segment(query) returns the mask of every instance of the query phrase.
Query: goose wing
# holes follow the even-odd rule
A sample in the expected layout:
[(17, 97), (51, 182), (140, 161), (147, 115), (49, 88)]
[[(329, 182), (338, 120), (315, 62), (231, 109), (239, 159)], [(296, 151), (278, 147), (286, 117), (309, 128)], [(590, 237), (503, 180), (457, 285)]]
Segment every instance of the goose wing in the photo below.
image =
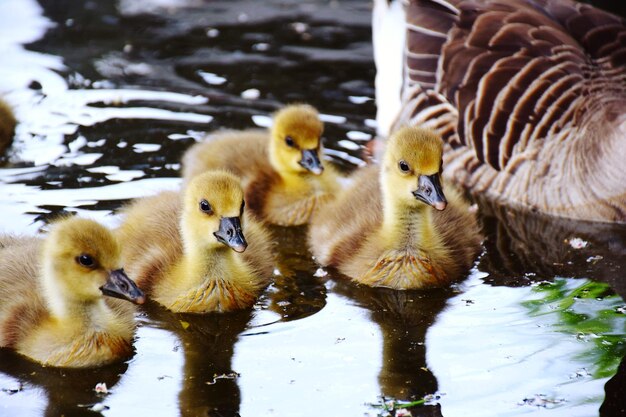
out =
[(405, 0), (407, 32), (404, 66), (403, 100), (406, 104), (395, 124), (424, 124), (438, 130), (453, 147), (464, 146), (473, 148), (478, 159), (498, 170), (504, 169), (515, 154), (522, 153), (531, 141), (555, 138), (571, 138), (588, 123), (591, 115), (610, 107), (611, 102), (624, 102), (626, 94), (626, 25), (623, 19), (585, 4), (564, 0)]

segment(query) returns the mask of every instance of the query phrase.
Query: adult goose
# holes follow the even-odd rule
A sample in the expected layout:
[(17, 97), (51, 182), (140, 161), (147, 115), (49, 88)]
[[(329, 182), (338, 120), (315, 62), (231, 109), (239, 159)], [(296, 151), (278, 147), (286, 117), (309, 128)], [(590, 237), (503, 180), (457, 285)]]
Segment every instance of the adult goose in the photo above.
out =
[[(377, 0), (374, 15), (374, 47), (379, 74), (377, 81), (380, 134), (385, 135), (405, 125), (422, 125), (437, 130), (445, 138), (444, 175), (472, 191), (500, 203), (567, 218), (609, 222), (626, 222), (626, 174), (623, 166), (626, 159), (626, 25), (624, 19), (586, 4), (564, 0), (405, 0), (402, 7)], [(400, 19), (407, 24), (399, 32), (394, 25)]]

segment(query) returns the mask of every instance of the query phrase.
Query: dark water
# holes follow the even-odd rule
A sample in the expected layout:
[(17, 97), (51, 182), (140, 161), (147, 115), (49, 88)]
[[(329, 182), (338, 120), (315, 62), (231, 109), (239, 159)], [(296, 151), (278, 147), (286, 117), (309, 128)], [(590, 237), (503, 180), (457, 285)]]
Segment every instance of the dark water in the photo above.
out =
[[(66, 415), (359, 416), (395, 415), (394, 401), (414, 401), (428, 395), (427, 404), (409, 407), (412, 416), (515, 416), (536, 412), (552, 416), (623, 416), (626, 383), (625, 348), (626, 227), (561, 221), (478, 202), (485, 237), (484, 250), (465, 282), (447, 290), (402, 292), (358, 287), (316, 266), (304, 246), (305, 228), (277, 229), (279, 253), (274, 281), (252, 311), (224, 315), (190, 316), (169, 314), (153, 304), (139, 310), (135, 356), (126, 363), (95, 370), (72, 371), (41, 368), (7, 351), (0, 351), (0, 416)], [(374, 69), (370, 39), (370, 3), (365, 1), (168, 1), (168, 8), (152, 8), (158, 3), (130, 1), (0, 1), (0, 90), (15, 109), (20, 123), (14, 144), (4, 157), (0, 175), (0, 229), (35, 234), (49, 218), (66, 210), (116, 225), (115, 210), (128, 199), (179, 186), (179, 158), (205, 132), (224, 127), (267, 126), (269, 114), (284, 103), (304, 100), (324, 113), (327, 158), (349, 171), (361, 163), (364, 143), (375, 134)], [(93, 392), (98, 382), (105, 382), (111, 393), (104, 395)]]

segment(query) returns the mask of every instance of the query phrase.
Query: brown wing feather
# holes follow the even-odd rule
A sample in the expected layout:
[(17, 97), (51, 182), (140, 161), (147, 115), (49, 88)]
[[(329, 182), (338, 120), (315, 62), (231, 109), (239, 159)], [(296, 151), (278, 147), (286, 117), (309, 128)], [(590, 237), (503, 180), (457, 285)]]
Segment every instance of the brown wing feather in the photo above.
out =
[(130, 277), (145, 291), (149, 293), (158, 278), (162, 278), (169, 267), (182, 257), (183, 251), (179, 227), (179, 218), (182, 204), (180, 195), (173, 191), (166, 191), (151, 197), (142, 198), (135, 201), (121, 211), (125, 216), (124, 224), (117, 230), (117, 234), (123, 247), (124, 265)]
[(269, 138), (269, 133), (265, 130), (251, 129), (244, 131), (233, 131), (227, 130), (213, 133), (201, 142), (194, 145), (186, 152), (183, 158), (183, 176), (186, 182), (194, 176), (213, 169), (221, 169), (230, 171), (245, 181), (251, 173), (255, 173), (260, 170), (267, 170), (268, 161), (267, 150)]
[(0, 237), (0, 347), (14, 347), (27, 333), (29, 329), (35, 328), (37, 323), (47, 316), (47, 311), (41, 295), (41, 286), (38, 276), (40, 272), (39, 258), (40, 246), (39, 239), (27, 237), (18, 237), (5, 235)]
[[(407, 2), (407, 36), (403, 101), (412, 108), (401, 113), (394, 128), (407, 124), (425, 124), (438, 130), (453, 147), (464, 145), (474, 149), (477, 159), (499, 170), (505, 168), (514, 155), (523, 152), (531, 141), (558, 135), (564, 129), (583, 129), (591, 108), (598, 110), (602, 106), (588, 102), (607, 103), (615, 96), (625, 98), (626, 26), (623, 19), (588, 5), (567, 0), (492, 0), (484, 1), (460, 0), (411, 0)], [(429, 111), (433, 105), (443, 112)]]
[(265, 205), (268, 194), (278, 179), (278, 175), (269, 163), (268, 153), (269, 131), (256, 129), (241, 131), (224, 131), (211, 134), (202, 142), (194, 145), (186, 152), (183, 158), (183, 176), (186, 183), (194, 176), (212, 169), (221, 169), (229, 171), (241, 178), (243, 187), (246, 193), (245, 198), (247, 210), (258, 220), (262, 220), (265, 216)]
[(324, 206), (313, 216), (309, 228), (310, 232), (309, 241), (312, 252), (320, 264), (325, 265), (335, 266), (352, 257), (359, 249), (364, 242), (366, 237), (374, 231), (382, 222), (382, 207), (378, 175), (379, 171), (379, 166), (370, 166), (360, 170), (354, 176), (352, 185), (335, 200)]

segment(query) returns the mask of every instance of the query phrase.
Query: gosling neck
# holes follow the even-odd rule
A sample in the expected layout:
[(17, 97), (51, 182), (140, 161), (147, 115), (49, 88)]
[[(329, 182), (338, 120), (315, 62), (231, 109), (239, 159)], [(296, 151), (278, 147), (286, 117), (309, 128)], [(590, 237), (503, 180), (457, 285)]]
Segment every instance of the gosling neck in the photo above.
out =
[(384, 186), (382, 187), (383, 201), (383, 220), (381, 228), (381, 236), (389, 247), (398, 249), (407, 248), (417, 248), (423, 250), (427, 250), (436, 243), (436, 236), (432, 219), (432, 208), (418, 201), (400, 199)]
[[(193, 230), (191, 227), (185, 227), (185, 222), (182, 220), (182, 231), (183, 249), (184, 251), (181, 266), (183, 270), (180, 278), (188, 282), (186, 284), (197, 284), (210, 276), (211, 271), (215, 269), (219, 262), (224, 260), (232, 256), (232, 250), (216, 240), (213, 236), (205, 236), (211, 232)], [(206, 234), (200, 237), (199, 233)]]

